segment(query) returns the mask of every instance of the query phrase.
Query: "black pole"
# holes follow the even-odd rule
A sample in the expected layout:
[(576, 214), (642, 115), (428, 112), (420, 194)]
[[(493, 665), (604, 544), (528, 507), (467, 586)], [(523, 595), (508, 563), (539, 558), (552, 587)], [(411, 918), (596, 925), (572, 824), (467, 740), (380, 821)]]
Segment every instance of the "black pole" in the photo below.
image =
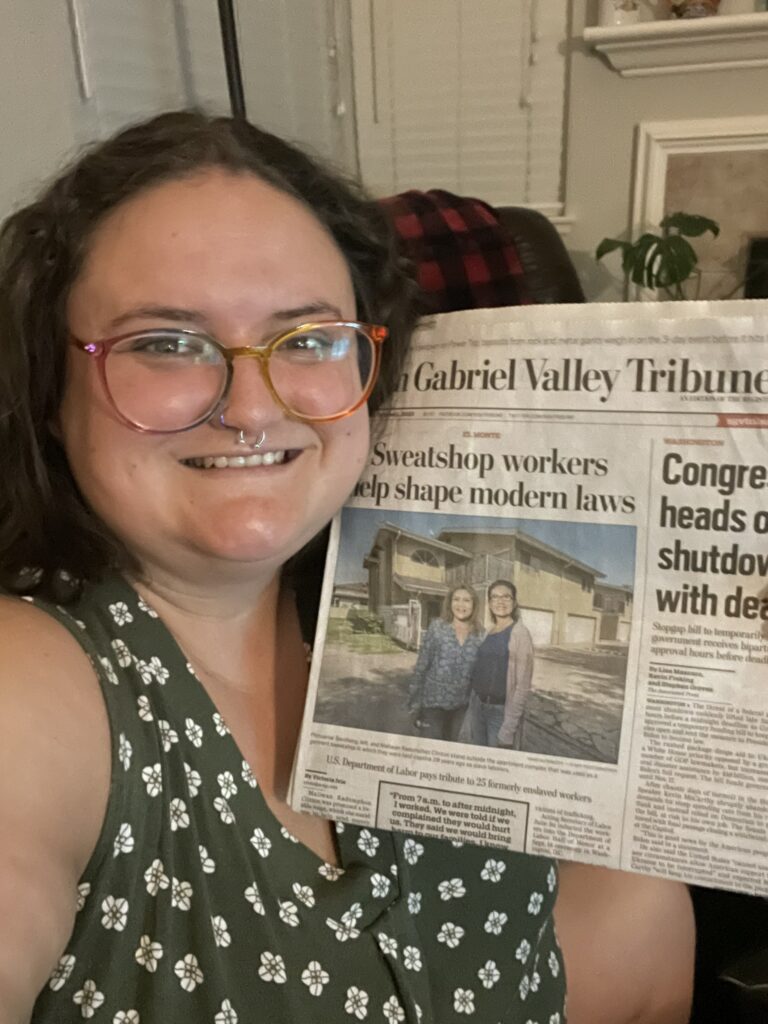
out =
[(233, 6), (233, 0), (218, 0), (218, 5), (222, 39), (223, 51), (227, 77), (231, 111), (233, 117), (246, 119), (246, 112), (238, 47), (236, 27)]

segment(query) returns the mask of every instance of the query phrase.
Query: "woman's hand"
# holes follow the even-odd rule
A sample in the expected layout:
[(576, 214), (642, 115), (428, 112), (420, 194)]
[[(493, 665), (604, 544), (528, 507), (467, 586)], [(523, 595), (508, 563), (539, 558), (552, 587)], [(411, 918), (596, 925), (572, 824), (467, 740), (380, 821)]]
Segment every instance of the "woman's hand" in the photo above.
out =
[(565, 960), (568, 998), (568, 1024), (687, 1024), (692, 994), (695, 935), (692, 906), (687, 888), (680, 883), (575, 863), (560, 863), (560, 890), (555, 911), (557, 932)]

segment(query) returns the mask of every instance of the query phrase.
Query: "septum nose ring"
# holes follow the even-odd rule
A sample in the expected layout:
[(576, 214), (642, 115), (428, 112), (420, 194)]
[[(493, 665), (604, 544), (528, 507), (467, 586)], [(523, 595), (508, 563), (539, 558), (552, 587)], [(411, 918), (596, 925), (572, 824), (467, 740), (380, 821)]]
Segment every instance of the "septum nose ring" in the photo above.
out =
[(263, 429), (258, 440), (254, 442), (250, 442), (247, 440), (245, 430), (239, 429), (236, 443), (239, 445), (248, 446), (253, 449), (257, 449), (261, 448), (265, 441), (266, 437), (265, 431)]
[[(266, 439), (266, 434), (263, 429), (257, 441), (251, 442), (248, 441), (245, 430), (238, 428), (236, 443), (241, 446), (247, 446), (253, 449), (258, 449), (262, 447)], [(219, 423), (223, 428), (232, 430), (237, 429), (225, 421), (223, 411), (219, 417)]]

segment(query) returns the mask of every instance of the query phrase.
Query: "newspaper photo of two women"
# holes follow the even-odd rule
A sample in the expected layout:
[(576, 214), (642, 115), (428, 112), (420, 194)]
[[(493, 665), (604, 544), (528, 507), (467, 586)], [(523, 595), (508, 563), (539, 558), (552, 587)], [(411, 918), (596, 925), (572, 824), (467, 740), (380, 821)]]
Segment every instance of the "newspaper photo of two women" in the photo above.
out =
[(635, 531), (633, 527), (368, 510), (346, 508), (314, 721), (334, 725), (608, 763), (618, 760), (633, 602)]

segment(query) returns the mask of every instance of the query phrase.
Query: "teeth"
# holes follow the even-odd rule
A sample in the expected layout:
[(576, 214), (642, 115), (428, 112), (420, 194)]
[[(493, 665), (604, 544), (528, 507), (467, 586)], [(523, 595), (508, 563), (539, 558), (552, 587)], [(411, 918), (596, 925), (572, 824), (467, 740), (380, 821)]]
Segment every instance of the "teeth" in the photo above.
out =
[(234, 456), (230, 457), (220, 456), (212, 456), (195, 458), (184, 460), (185, 463), (196, 468), (203, 468), (207, 469), (214, 468), (247, 468), (268, 465), (279, 464), (285, 461), (286, 451), (270, 451), (262, 454), (256, 453), (246, 456)]

